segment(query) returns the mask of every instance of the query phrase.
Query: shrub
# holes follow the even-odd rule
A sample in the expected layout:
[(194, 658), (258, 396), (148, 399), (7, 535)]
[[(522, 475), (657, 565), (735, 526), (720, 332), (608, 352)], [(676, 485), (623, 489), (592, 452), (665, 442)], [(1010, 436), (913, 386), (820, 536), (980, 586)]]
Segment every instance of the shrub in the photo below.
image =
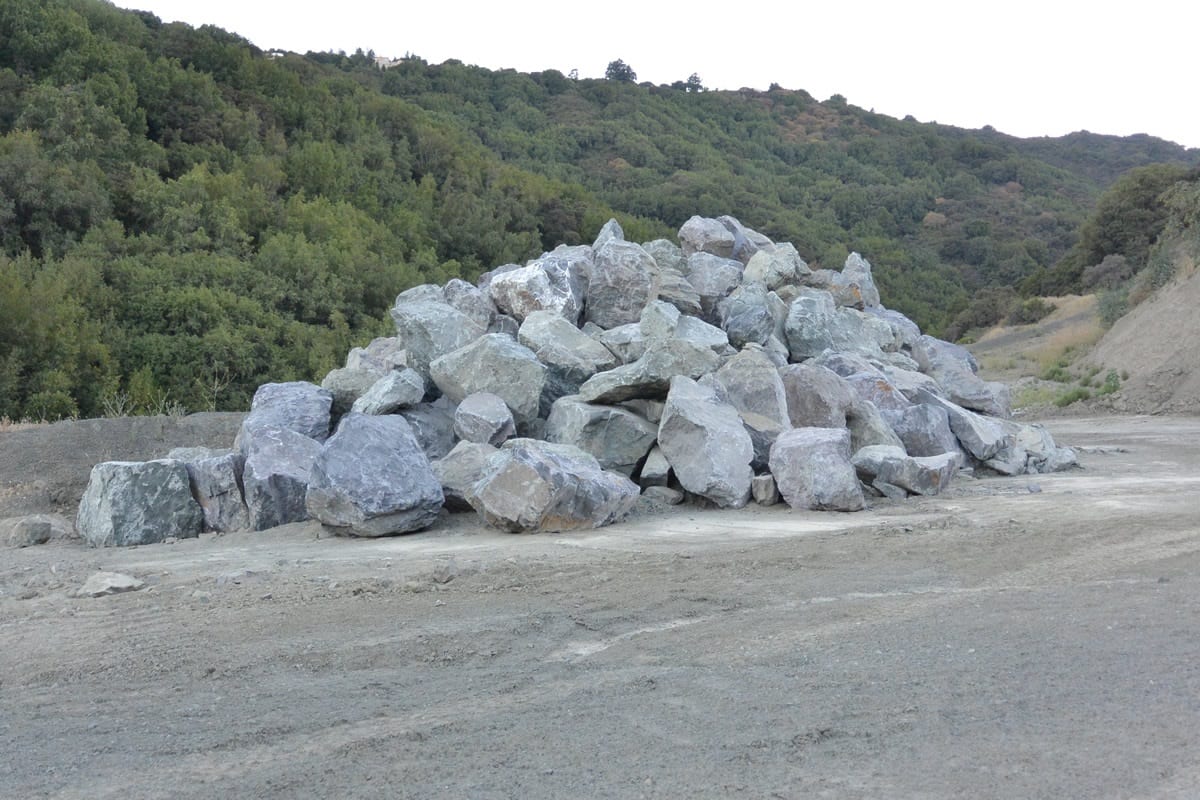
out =
[(1059, 396), (1055, 401), (1055, 405), (1059, 407), (1065, 407), (1081, 400), (1085, 400), (1091, 398), (1091, 391), (1082, 387), (1076, 387)]

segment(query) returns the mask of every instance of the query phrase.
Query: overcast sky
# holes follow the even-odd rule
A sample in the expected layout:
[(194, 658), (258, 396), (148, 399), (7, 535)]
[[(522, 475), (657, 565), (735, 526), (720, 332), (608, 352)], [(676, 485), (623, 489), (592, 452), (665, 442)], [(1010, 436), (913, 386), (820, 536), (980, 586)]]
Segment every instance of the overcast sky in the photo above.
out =
[(397, 58), (410, 52), (436, 64), (450, 58), (495, 69), (579, 71), (581, 77), (601, 77), (608, 62), (620, 58), (632, 67), (642, 82), (669, 83), (697, 73), (710, 89), (767, 88), (772, 82), (825, 99), (836, 92), (855, 105), (890, 115), (976, 128), (988, 125), (1017, 136), (1060, 135), (1082, 129), (1108, 134), (1148, 133), (1192, 147), (1200, 147), (1200, 107), (1197, 103), (1199, 4), (1188, 0), (1147, 0), (1121, 4), (1020, 0), (985, 3), (962, 0), (858, 1), (749, 0), (711, 5), (621, 0), (587, 3), (540, 0), (494, 0), (490, 2), (255, 0), (116, 0), (119, 6), (149, 10), (167, 21), (212, 24), (244, 36), (259, 47), (300, 52), (362, 49)]

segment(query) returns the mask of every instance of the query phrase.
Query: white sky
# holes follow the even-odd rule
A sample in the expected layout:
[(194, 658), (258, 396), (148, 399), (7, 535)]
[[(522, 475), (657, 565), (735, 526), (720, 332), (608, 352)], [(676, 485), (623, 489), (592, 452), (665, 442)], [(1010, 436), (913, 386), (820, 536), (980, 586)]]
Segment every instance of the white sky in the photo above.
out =
[(1060, 135), (1081, 129), (1108, 134), (1148, 133), (1192, 147), (1200, 147), (1200, 5), (1190, 0), (1142, 0), (1136, 3), (1014, 0), (986, 3), (969, 0), (827, 0), (823, 2), (746, 0), (728, 5), (619, 0), (573, 4), (555, 0), (430, 1), (310, 0), (115, 0), (118, 6), (148, 10), (167, 21), (212, 24), (243, 36), (262, 48), (301, 52), (362, 49), (397, 58), (409, 52), (436, 64), (450, 58), (495, 69), (579, 71), (581, 77), (601, 77), (608, 62), (620, 57), (636, 71), (640, 82), (669, 83), (698, 72), (705, 86), (718, 89), (767, 88), (772, 81), (790, 89), (805, 89), (821, 101), (838, 92), (852, 104), (894, 116), (975, 128), (988, 124), (1016, 136)]

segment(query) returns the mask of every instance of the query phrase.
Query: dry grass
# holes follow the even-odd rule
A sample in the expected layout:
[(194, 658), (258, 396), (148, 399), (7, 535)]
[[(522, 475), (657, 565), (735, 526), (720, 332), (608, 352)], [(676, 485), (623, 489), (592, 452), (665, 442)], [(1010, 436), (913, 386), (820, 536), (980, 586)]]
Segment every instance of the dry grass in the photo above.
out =
[(1102, 337), (1103, 331), (1097, 320), (1089, 319), (1056, 331), (1035, 344), (1026, 353), (1027, 358), (1037, 366), (1039, 370), (1045, 370), (1063, 362), (1063, 358), (1073, 361), (1073, 357), (1086, 352)]
[(32, 420), (27, 418), (15, 421), (6, 416), (0, 417), (0, 433), (35, 428), (51, 424), (45, 420)]

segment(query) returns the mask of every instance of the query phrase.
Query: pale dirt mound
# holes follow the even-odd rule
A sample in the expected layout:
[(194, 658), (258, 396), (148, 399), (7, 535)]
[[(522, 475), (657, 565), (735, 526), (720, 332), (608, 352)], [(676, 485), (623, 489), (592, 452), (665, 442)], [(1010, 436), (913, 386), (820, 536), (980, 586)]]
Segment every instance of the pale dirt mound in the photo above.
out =
[(1088, 356), (1086, 362), (1128, 374), (1119, 391), (1109, 399), (1115, 410), (1142, 413), (1200, 413), (1200, 320), (1196, 317), (1200, 304), (1200, 275), (1195, 262), (1183, 263), (1175, 280), (1125, 315), (1107, 332)]

